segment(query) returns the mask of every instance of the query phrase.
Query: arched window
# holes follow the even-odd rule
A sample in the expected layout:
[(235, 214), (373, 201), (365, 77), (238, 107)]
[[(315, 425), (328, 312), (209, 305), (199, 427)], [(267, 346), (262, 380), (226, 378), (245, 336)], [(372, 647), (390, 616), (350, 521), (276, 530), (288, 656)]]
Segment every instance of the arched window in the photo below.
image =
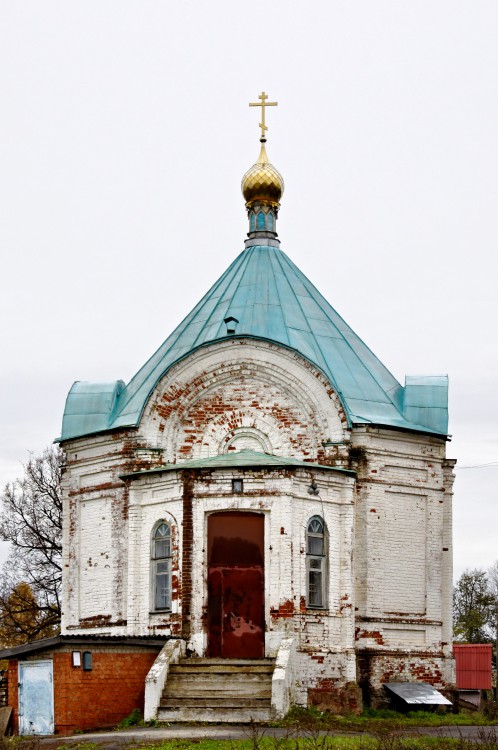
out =
[(152, 584), (153, 606), (154, 610), (171, 610), (171, 528), (166, 522), (160, 522), (155, 529), (152, 540)]
[(325, 527), (323, 519), (318, 516), (314, 516), (309, 521), (307, 530), (306, 543), (307, 603), (308, 607), (324, 608), (326, 604), (325, 588), (326, 584), (326, 538)]
[(269, 231), (273, 231), (274, 225), (273, 213), (270, 211), (267, 216), (267, 227)]
[(257, 219), (257, 229), (260, 230), (264, 230), (265, 228), (265, 217), (264, 213), (260, 211), (258, 214)]
[(251, 211), (250, 214), (250, 232), (255, 231), (255, 226), (256, 224), (255, 219), (255, 215), (253, 211)]

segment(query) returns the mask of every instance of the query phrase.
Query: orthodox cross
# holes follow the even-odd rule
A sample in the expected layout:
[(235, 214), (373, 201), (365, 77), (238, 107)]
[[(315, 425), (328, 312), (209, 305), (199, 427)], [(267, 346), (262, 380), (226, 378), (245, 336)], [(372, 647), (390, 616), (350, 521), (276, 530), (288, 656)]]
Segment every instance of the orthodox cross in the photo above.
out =
[(265, 133), (268, 129), (265, 123), (265, 107), (270, 106), (276, 106), (279, 104), (276, 102), (267, 102), (268, 97), (266, 93), (263, 92), (257, 97), (262, 101), (257, 103), (249, 103), (249, 107), (261, 107), (262, 111), (262, 121), (259, 125), (261, 129), (261, 140), (266, 140)]

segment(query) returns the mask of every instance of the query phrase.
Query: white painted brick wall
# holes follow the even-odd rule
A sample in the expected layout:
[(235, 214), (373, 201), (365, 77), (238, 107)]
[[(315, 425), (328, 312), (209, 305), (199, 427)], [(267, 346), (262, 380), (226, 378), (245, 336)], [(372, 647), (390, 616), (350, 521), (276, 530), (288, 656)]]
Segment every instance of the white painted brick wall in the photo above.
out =
[[(418, 678), (441, 683), (440, 672), (449, 683), (452, 679), (451, 653), (448, 647), (451, 637), (451, 486), (452, 480), (451, 467), (446, 466), (444, 441), (426, 436), (420, 436), (373, 428), (358, 428), (353, 431), (353, 444), (364, 451), (358, 466), (358, 502), (356, 508), (356, 568), (357, 648), (378, 652), (378, 659), (373, 661), (371, 680), (375, 688), (388, 679), (405, 679), (407, 656), (423, 653), (424, 657), (415, 662), (410, 679)], [(440, 658), (443, 653), (448, 658), (446, 663)]]
[[(446, 462), (444, 440), (368, 426), (348, 429), (339, 401), (322, 374), (295, 353), (267, 343), (236, 339), (203, 348), (175, 366), (158, 384), (147, 405), (139, 429), (67, 442), (68, 468), (64, 479), (63, 632), (107, 632), (135, 635), (179, 633), (182, 615), (181, 598), (174, 597), (171, 613), (151, 613), (150, 570), (151, 532), (158, 521), (167, 520), (175, 531), (173, 573), (182, 589), (183, 506), (181, 474), (174, 472), (148, 474), (125, 485), (119, 475), (160, 462), (174, 462), (226, 452), (231, 445), (317, 462), (346, 465), (351, 443), (358, 471), (358, 484), (350, 475), (327, 471), (242, 472), (246, 489), (257, 496), (231, 495), (231, 480), (238, 472), (213, 472), (208, 483), (199, 477), (194, 486), (193, 527), (192, 625), (190, 646), (197, 654), (205, 654), (206, 558), (207, 515), (213, 511), (234, 509), (265, 514), (266, 651), (273, 656), (283, 636), (292, 634), (297, 639), (299, 683), (295, 699), (306, 703), (306, 690), (329, 680), (336, 686), (356, 679), (355, 648), (379, 655), (371, 669), (372, 685), (396, 668), (406, 654), (433, 654), (420, 659), (438, 665), (448, 681), (452, 678), (451, 661), (440, 658), (451, 655), (451, 539), (452, 462)], [(306, 609), (305, 537), (308, 520), (316, 514), (324, 517), (329, 535), (328, 608), (325, 612)], [(320, 498), (307, 494), (312, 475), (319, 486)]]

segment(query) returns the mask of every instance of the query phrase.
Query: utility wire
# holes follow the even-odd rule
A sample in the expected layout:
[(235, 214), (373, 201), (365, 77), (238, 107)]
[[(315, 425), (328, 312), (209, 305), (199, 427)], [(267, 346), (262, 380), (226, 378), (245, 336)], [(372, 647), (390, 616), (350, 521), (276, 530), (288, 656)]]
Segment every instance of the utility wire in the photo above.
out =
[(498, 466), (498, 461), (494, 461), (477, 465), (459, 466), (454, 467), (459, 470), (470, 469), (477, 469), (489, 467), (494, 466)]

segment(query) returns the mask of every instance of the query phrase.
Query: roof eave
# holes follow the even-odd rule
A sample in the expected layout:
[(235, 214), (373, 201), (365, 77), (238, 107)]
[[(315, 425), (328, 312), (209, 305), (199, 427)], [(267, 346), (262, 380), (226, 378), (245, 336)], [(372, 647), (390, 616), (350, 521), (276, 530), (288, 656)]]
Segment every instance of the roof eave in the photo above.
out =
[(330, 471), (355, 478), (357, 473), (353, 470), (317, 464), (294, 464), (288, 463), (260, 464), (254, 463), (235, 464), (223, 466), (212, 466), (190, 467), (179, 464), (170, 464), (130, 473), (120, 475), (119, 479), (126, 480), (141, 478), (148, 475), (178, 471), (195, 471), (199, 472), (214, 471), (229, 471), (230, 469), (245, 470), (263, 470), (270, 471), (278, 469), (301, 470)]
[(139, 645), (153, 648), (162, 646), (168, 640), (176, 637), (172, 636), (116, 636), (105, 636), (98, 634), (78, 635), (59, 635), (48, 638), (44, 638), (24, 644), (6, 649), (0, 650), (0, 659), (12, 659), (25, 654), (34, 653), (38, 651), (52, 650), (67, 645), (87, 645), (100, 643), (107, 646), (112, 645), (122, 645), (135, 646)]
[(406, 432), (416, 434), (422, 434), (446, 440), (446, 441), (450, 442), (452, 438), (452, 435), (448, 433), (434, 431), (427, 427), (415, 425), (397, 425), (371, 421), (364, 420), (362, 421), (353, 419), (353, 427), (373, 427), (379, 429), (383, 429)]

